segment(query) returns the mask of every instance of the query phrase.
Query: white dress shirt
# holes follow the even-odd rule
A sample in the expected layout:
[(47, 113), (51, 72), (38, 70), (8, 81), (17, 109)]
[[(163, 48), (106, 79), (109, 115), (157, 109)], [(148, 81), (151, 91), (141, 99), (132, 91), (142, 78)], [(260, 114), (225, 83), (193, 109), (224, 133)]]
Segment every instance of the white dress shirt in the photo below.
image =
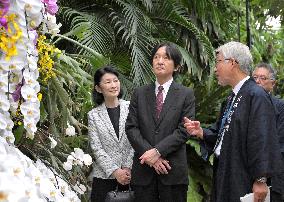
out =
[(162, 90), (163, 96), (163, 104), (164, 102), (166, 97), (172, 82), (173, 82), (173, 78), (171, 78), (171, 79), (162, 85), (160, 85), (157, 81), (156, 79), (155, 84), (155, 93), (157, 97), (158, 92), (158, 88), (159, 86), (163, 86), (163, 92)]

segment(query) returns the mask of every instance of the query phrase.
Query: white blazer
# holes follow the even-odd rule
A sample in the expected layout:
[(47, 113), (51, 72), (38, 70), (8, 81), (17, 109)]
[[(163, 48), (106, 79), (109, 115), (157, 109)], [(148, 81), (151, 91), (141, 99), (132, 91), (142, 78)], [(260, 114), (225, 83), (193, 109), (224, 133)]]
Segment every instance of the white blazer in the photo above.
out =
[(120, 106), (119, 131), (119, 139), (117, 136), (114, 129), (108, 114), (107, 109), (104, 103), (93, 109), (88, 113), (88, 132), (90, 140), (90, 144), (95, 158), (93, 165), (93, 169), (90, 177), (95, 177), (105, 179), (114, 179), (112, 174), (116, 169), (126, 167), (132, 169), (132, 160), (134, 153), (134, 151), (129, 142), (126, 135), (125, 130), (125, 124), (128, 113), (129, 102), (121, 99), (119, 100)]

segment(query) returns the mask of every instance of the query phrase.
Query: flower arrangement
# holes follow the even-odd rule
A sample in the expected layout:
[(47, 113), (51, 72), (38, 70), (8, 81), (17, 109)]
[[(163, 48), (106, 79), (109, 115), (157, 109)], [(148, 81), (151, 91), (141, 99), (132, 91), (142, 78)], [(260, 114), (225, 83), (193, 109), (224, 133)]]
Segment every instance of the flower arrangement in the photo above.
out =
[(38, 159), (35, 163), (16, 148), (7, 144), (6, 140), (0, 136), (0, 201), (14, 202), (19, 201), (39, 202), (44, 201), (76, 202), (80, 200), (74, 191), (72, 191), (68, 184), (64, 181), (60, 175), (53, 170), (49, 168)]
[[(71, 170), (73, 166), (88, 167), (92, 164), (92, 159), (90, 155), (86, 154), (79, 148), (75, 148), (68, 157), (66, 153), (57, 151), (66, 149), (66, 145), (62, 146), (62, 142), (58, 136), (37, 127), (41, 115), (40, 110), (42, 96), (41, 87), (39, 80), (47, 84), (51, 78), (56, 78), (55, 64), (55, 60), (60, 57), (61, 51), (54, 46), (50, 41), (47, 36), (58, 34), (61, 23), (57, 24), (55, 15), (58, 9), (56, 0), (1, 0), (0, 3), (0, 180), (0, 201), (80, 201), (76, 193), (83, 194), (87, 189), (77, 177), (73, 177), (71, 182), (67, 182), (72, 174), (63, 174), (57, 164), (62, 159), (67, 158), (67, 163), (71, 164)], [(55, 158), (51, 151), (47, 151), (53, 160), (52, 164), (44, 159), (40, 160), (39, 156), (32, 154), (28, 157), (15, 147), (16, 135), (17, 130), (24, 127), (24, 133), (30, 142), (34, 141), (33, 145), (45, 150), (44, 143), (46, 140), (50, 142), (50, 150), (54, 150), (60, 153), (60, 157)], [(68, 123), (68, 127), (66, 130), (66, 135), (71, 138), (76, 138), (75, 128)], [(42, 136), (34, 137), (39, 134), (45, 134)], [(62, 171), (65, 168), (62, 162)], [(75, 176), (78, 176), (78, 168)], [(24, 147), (28, 150), (32, 148)], [(30, 157), (36, 161), (31, 160)]]

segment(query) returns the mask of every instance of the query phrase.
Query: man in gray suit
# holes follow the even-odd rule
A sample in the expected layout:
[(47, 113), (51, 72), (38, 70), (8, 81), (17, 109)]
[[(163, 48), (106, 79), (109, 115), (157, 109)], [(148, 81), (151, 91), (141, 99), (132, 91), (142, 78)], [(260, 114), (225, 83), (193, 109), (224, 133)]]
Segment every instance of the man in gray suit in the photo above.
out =
[(183, 125), (183, 117), (188, 117), (193, 118), (195, 111), (195, 98), (192, 90), (181, 85), (173, 81), (173, 74), (180, 68), (181, 55), (177, 48), (171, 43), (164, 43), (156, 46), (153, 50), (151, 58), (154, 73), (156, 77), (156, 82), (143, 86), (135, 90), (130, 103), (129, 110), (129, 114), (126, 123), (126, 133), (131, 145), (135, 151), (133, 160), (132, 175), (132, 183), (135, 194), (135, 201), (159, 202), (157, 201), (168, 202), (185, 202), (187, 197), (188, 175), (187, 169), (186, 144), (188, 137)]

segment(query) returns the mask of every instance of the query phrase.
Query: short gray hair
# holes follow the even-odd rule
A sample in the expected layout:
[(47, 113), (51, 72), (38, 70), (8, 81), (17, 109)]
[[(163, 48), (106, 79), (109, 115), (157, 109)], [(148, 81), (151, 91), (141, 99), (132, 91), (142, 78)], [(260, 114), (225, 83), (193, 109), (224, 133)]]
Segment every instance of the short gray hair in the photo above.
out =
[(276, 71), (270, 64), (266, 63), (260, 63), (256, 65), (255, 69), (259, 68), (263, 68), (268, 70), (270, 74), (270, 79), (272, 80), (276, 80), (276, 76), (277, 72)]
[(245, 45), (239, 42), (231, 41), (233, 42), (229, 42), (221, 46), (216, 49), (216, 53), (222, 53), (225, 59), (227, 59), (234, 58), (239, 65), (240, 65), (240, 69), (244, 72), (249, 75), (250, 73), (251, 65), (253, 61), (252, 56), (248, 47), (248, 46)]

